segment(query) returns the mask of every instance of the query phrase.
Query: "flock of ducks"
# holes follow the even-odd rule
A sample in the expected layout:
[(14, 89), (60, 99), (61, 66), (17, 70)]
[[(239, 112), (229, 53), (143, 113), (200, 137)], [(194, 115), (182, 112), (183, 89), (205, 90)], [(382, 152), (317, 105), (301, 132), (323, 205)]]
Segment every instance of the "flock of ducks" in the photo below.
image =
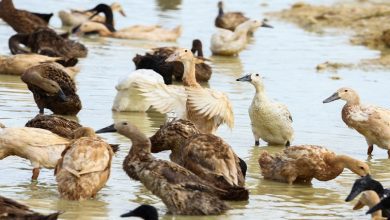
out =
[[(58, 115), (77, 115), (82, 106), (74, 80), (78, 59), (87, 57), (88, 49), (79, 42), (68, 39), (69, 32), (60, 34), (47, 27), (52, 14), (41, 14), (16, 9), (11, 0), (1, 0), (0, 5), (0, 18), (18, 33), (10, 37), (8, 44), (13, 56), (0, 56), (0, 74), (18, 75), (32, 93), (39, 111), (38, 115), (27, 123), (25, 127), (11, 128), (0, 125), (0, 159), (15, 155), (29, 160), (32, 165), (32, 180), (37, 181), (41, 168), (54, 169), (60, 197), (69, 200), (82, 200), (94, 198), (105, 185), (110, 176), (112, 160), (118, 146), (107, 143), (98, 133), (116, 132), (130, 139), (132, 146), (123, 163), (123, 169), (132, 180), (139, 181), (165, 204), (170, 215), (219, 215), (230, 209), (227, 200), (244, 201), (249, 200), (249, 191), (245, 186), (246, 164), (223, 139), (214, 134), (222, 123), (233, 129), (234, 121), (233, 107), (227, 95), (220, 91), (203, 87), (199, 82), (207, 82), (212, 77), (212, 69), (203, 56), (202, 42), (196, 38), (192, 43), (192, 48), (166, 47), (156, 48), (144, 55), (136, 55), (133, 60), (137, 70), (122, 77), (116, 86), (117, 93), (112, 107), (113, 111), (135, 111), (142, 112), (153, 110), (165, 114), (173, 113), (175, 119), (167, 121), (150, 139), (134, 125), (125, 120), (96, 131)], [(286, 106), (267, 98), (261, 74), (251, 73), (236, 80), (242, 82), (250, 82), (255, 88), (255, 94), (249, 112), (255, 145), (260, 145), (260, 139), (271, 145), (286, 146), (283, 152), (272, 155), (265, 151), (260, 152), (259, 163), (262, 176), (267, 179), (293, 184), (299, 182), (310, 183), (313, 178), (322, 181), (332, 180), (342, 173), (345, 167), (361, 177), (355, 183), (346, 201), (350, 201), (361, 193), (360, 199), (353, 209), (369, 206), (374, 219), (388, 213), (390, 206), (388, 197), (389, 191), (370, 176), (370, 169), (366, 163), (345, 155), (337, 155), (324, 147), (312, 145), (291, 146), (294, 139), (291, 114)], [(73, 35), (95, 34), (105, 37), (159, 41), (175, 41), (180, 35), (182, 30), (180, 26), (170, 30), (154, 25), (150, 26), (136, 25), (118, 30), (115, 27), (113, 12), (118, 12), (125, 16), (124, 9), (117, 3), (110, 5), (100, 4), (89, 10), (59, 11), (63, 26), (70, 26)], [(326, 103), (339, 99), (347, 101), (342, 110), (342, 120), (365, 137), (369, 148), (367, 154), (371, 155), (374, 144), (390, 152), (390, 110), (361, 104), (358, 94), (351, 88), (342, 88), (322, 102)], [(249, 19), (239, 12), (224, 12), (223, 3), (219, 2), (215, 26), (219, 28), (211, 37), (211, 51), (217, 55), (233, 56), (244, 50), (252, 34), (260, 27), (273, 27), (262, 21)], [(0, 196), (0, 217), (27, 219), (57, 219), (59, 212), (45, 216), (31, 210), (27, 207), (10, 199)], [(121, 217), (138, 216), (148, 219), (158, 219), (158, 212), (153, 206), (143, 205)], [(156, 159), (152, 153), (170, 150), (170, 161)], [(45, 115), (45, 109), (49, 110), (56, 115)], [(183, 85), (171, 85), (174, 80), (179, 81)]]

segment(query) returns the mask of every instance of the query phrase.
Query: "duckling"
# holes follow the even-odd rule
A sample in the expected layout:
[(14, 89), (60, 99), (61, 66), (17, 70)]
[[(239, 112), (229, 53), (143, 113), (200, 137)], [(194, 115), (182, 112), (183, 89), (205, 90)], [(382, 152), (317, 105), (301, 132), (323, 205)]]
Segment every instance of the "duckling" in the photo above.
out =
[(124, 39), (146, 40), (157, 41), (176, 41), (179, 36), (180, 36), (182, 31), (181, 26), (177, 26), (177, 27), (171, 30), (165, 29), (157, 25), (146, 26), (140, 25), (136, 25), (118, 30), (115, 29), (114, 25), (113, 14), (111, 9), (108, 5), (104, 4), (100, 4), (92, 9), (87, 11), (94, 12), (96, 13), (92, 17), (96, 15), (102, 11), (105, 15), (105, 23), (102, 23), (90, 21), (84, 22), (80, 25), (74, 28), (73, 28), (72, 32), (77, 34), (84, 33), (97, 33), (101, 36), (106, 37), (110, 37)]
[(147, 103), (139, 90), (135, 87), (136, 82), (146, 81), (152, 83), (150, 84), (160, 83), (164, 84), (164, 80), (163, 80), (162, 76), (152, 70), (144, 69), (140, 69), (130, 73), (130, 74), (125, 76), (121, 78), (116, 86), (117, 94), (116, 94), (112, 108), (112, 110), (117, 111), (133, 111), (144, 112), (148, 110), (151, 106), (148, 102)]
[(388, 153), (388, 157), (390, 158), (390, 124), (388, 123), (390, 119), (390, 110), (383, 108), (371, 105), (365, 105), (361, 104), (359, 96), (356, 91), (350, 88), (345, 87), (337, 90), (334, 94), (323, 101), (323, 103), (328, 103), (339, 99), (347, 101), (342, 110), (342, 119), (347, 126), (354, 129), (365, 137), (368, 147), (367, 154), (370, 155), (372, 154), (374, 144), (383, 149), (387, 149)]
[(34, 118), (28, 121), (25, 125), (25, 127), (31, 127), (45, 129), (50, 131), (60, 136), (65, 138), (72, 139), (74, 138), (74, 131), (83, 126), (81, 125), (75, 121), (64, 118), (60, 116), (52, 115), (47, 115), (37, 114)]
[(11, 199), (1, 196), (0, 197), (0, 215), (1, 219), (14, 219), (35, 220), (56, 220), (61, 213), (59, 212), (54, 213), (47, 215), (42, 214), (34, 211), (29, 208), (29, 207)]
[[(358, 202), (354, 205), (353, 210), (357, 210), (363, 208), (364, 206), (368, 206), (370, 209), (380, 202), (380, 199), (378, 195), (375, 191), (370, 190), (362, 192)], [(376, 210), (378, 211), (372, 212), (371, 220), (378, 220), (382, 219), (382, 211), (380, 210)]]
[(250, 19), (244, 15), (242, 12), (232, 12), (224, 13), (223, 8), (223, 3), (224, 2), (220, 1), (218, 3), (218, 15), (215, 20), (215, 26), (219, 28), (227, 29), (231, 31), (234, 31), (237, 26)]
[(344, 168), (348, 168), (353, 172), (360, 176), (364, 176), (370, 173), (370, 170), (367, 164), (363, 162), (345, 155), (337, 155), (333, 152), (323, 147), (312, 145), (302, 145), (298, 146), (287, 147), (283, 152), (272, 156), (267, 151), (263, 151), (260, 155), (259, 162), (261, 169), (261, 173), (265, 179), (269, 179), (292, 184), (296, 182), (303, 182), (310, 183), (313, 178), (322, 181), (326, 181), (334, 179), (343, 172)]
[(260, 75), (256, 73), (252, 73), (238, 79), (236, 81), (244, 81), (249, 82), (256, 88), (256, 92), (251, 105), (248, 110), (251, 121), (251, 125), (253, 134), (255, 139), (255, 145), (259, 147), (259, 140), (260, 138), (270, 144), (289, 146), (293, 139), (294, 133), (292, 126), (292, 118), (290, 113), (288, 109), (284, 104), (278, 103), (268, 99), (265, 93), (264, 85), (262, 79)]
[[(77, 62), (77, 58), (82, 58), (86, 57), (88, 51), (86, 47), (82, 44), (78, 42), (71, 40), (63, 38), (54, 31), (50, 29), (46, 28), (40, 28), (32, 33), (28, 34), (17, 34), (12, 36), (9, 40), (9, 47), (12, 54), (27, 53), (35, 53), (48, 56), (55, 57), (62, 57), (66, 59), (66, 62), (63, 63), (64, 66), (74, 66)], [(24, 45), (25, 47), (20, 46), (20, 44)]]
[(114, 154), (109, 144), (97, 137), (93, 129), (85, 127), (76, 129), (73, 142), (66, 148), (62, 154), (62, 158), (59, 160), (55, 170), (56, 180), (58, 184), (58, 190), (61, 197), (70, 200), (84, 200), (95, 196), (100, 189), (103, 188), (109, 178), (112, 158)]
[(151, 152), (156, 153), (166, 150), (171, 150), (170, 160), (186, 168), (203, 179), (219, 188), (224, 189), (230, 194), (225, 197), (231, 200), (247, 200), (249, 196), (248, 190), (244, 188), (245, 184), (245, 180), (240, 165), (240, 158), (235, 154), (230, 145), (217, 136), (210, 134), (201, 134), (200, 132), (192, 122), (180, 119), (168, 123), (162, 126), (150, 139), (152, 145)]
[(82, 108), (80, 99), (76, 92), (76, 87), (74, 81), (62, 70), (50, 64), (42, 64), (29, 68), (21, 77), (22, 81), (26, 83), (30, 91), (33, 93), (34, 99), (39, 109), (40, 114), (44, 114), (44, 108), (50, 109), (54, 114), (71, 115), (76, 115)]
[[(80, 10), (76, 10), (72, 9), (69, 12), (62, 10), (58, 12), (58, 15), (62, 22), (62, 26), (67, 26), (74, 27), (79, 25), (89, 20), (89, 19), (93, 14), (92, 12), (88, 12)], [(117, 2), (113, 2), (110, 6), (113, 12), (119, 12), (122, 16), (126, 17), (126, 15), (123, 8), (121, 4)], [(97, 22), (101, 22), (101, 23), (105, 22), (105, 17), (104, 17), (97, 15), (98, 16), (94, 16), (91, 20)]]
[[(367, 214), (372, 214), (372, 216), (377, 216), (377, 219), (382, 219), (380, 213), (378, 217), (378, 215), (381, 211), (382, 210), (389, 210), (390, 208), (390, 199), (389, 197), (385, 197), (379, 202), (368, 210), (366, 213)], [(388, 217), (389, 215), (385, 216)]]
[(59, 136), (47, 130), (36, 128), (23, 127), (21, 128), (0, 128), (0, 160), (13, 155), (21, 157), (30, 160), (33, 167), (32, 174), (32, 180), (37, 180), (41, 167), (52, 169), (56, 166), (57, 162), (61, 157), (61, 154), (65, 148), (69, 143), (68, 139)]
[(49, 63), (55, 66), (68, 74), (73, 79), (78, 72), (80, 70), (76, 67), (65, 67), (59, 64), (60, 63), (65, 62), (64, 58), (58, 57), (50, 57), (42, 55), (34, 54), (18, 54), (11, 56), (4, 56), (0, 55), (0, 74), (11, 75), (16, 75), (20, 76), (29, 68), (36, 65)]
[(202, 88), (195, 78), (195, 58), (190, 50), (182, 48), (177, 50), (176, 52), (166, 59), (166, 62), (181, 61), (184, 66), (183, 83), (184, 87), (177, 87), (167, 86), (161, 83), (141, 82), (137, 82), (136, 85), (145, 97), (146, 101), (150, 103), (156, 110), (162, 113), (167, 113), (173, 111), (177, 114), (178, 118), (187, 119), (193, 122), (202, 133), (214, 133), (220, 124), (226, 123), (231, 128), (233, 127), (234, 121), (232, 105), (226, 94), (215, 90)]
[(211, 45), (210, 49), (214, 55), (220, 55), (229, 56), (238, 55), (240, 51), (241, 51), (246, 47), (248, 40), (247, 36), (250, 30), (255, 30), (259, 27), (265, 27), (270, 28), (273, 27), (265, 23), (265, 21), (249, 20), (237, 26), (234, 32), (229, 30), (223, 29), (218, 29), (217, 32), (212, 35), (211, 40)]
[(121, 217), (130, 217), (134, 216), (135, 217), (139, 217), (145, 220), (158, 220), (158, 214), (157, 209), (153, 206), (144, 204), (129, 212), (121, 215)]
[(47, 27), (47, 22), (43, 19), (36, 15), (24, 10), (19, 10), (15, 8), (12, 0), (3, 0), (1, 1), (0, 2), (0, 18), (13, 28), (17, 33), (31, 33), (35, 31), (37, 29), (43, 27)]
[(135, 126), (127, 122), (118, 122), (96, 132), (98, 133), (113, 132), (117, 131), (121, 134), (131, 139), (132, 146), (123, 163), (123, 168), (130, 178), (141, 181), (143, 185), (155, 195), (162, 199), (170, 214), (175, 215), (217, 215), (223, 213), (229, 208), (226, 203), (220, 200), (216, 195), (222, 191), (209, 185), (197, 176), (188, 170), (175, 163), (154, 158), (151, 154), (151, 144), (149, 139)]

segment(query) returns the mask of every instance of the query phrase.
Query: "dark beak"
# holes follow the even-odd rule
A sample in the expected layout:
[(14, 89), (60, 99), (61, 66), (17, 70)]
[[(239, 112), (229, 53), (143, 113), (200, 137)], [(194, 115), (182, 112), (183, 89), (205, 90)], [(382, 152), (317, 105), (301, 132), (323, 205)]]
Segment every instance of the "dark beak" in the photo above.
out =
[(115, 128), (114, 124), (113, 124), (109, 126), (98, 130), (94, 133), (104, 133), (113, 132), (117, 132), (116, 128)]
[(71, 32), (73, 33), (71, 34), (76, 34), (79, 30), (81, 26), (81, 24), (77, 26), (73, 28), (72, 28)]
[(323, 101), (323, 103), (327, 103), (340, 99), (340, 98), (337, 92), (335, 93)]
[(363, 190), (359, 188), (353, 187), (351, 190), (350, 194), (349, 194), (345, 200), (347, 202), (351, 201), (359, 195)]
[(120, 217), (126, 217), (137, 216), (139, 215), (134, 215), (133, 211), (131, 211), (127, 213), (121, 215)]
[(376, 211), (381, 210), (385, 208), (383, 204), (382, 203), (382, 202), (384, 199), (383, 200), (371, 208), (366, 212), (366, 214), (370, 214)]
[(272, 28), (274, 27), (270, 25), (264, 22), (263, 22), (261, 26), (261, 27)]
[(249, 74), (247, 75), (246, 75), (243, 77), (236, 79), (236, 81), (246, 81), (251, 82), (251, 75)]
[(63, 102), (67, 102), (68, 100), (66, 96), (62, 90), (59, 90), (58, 95)]

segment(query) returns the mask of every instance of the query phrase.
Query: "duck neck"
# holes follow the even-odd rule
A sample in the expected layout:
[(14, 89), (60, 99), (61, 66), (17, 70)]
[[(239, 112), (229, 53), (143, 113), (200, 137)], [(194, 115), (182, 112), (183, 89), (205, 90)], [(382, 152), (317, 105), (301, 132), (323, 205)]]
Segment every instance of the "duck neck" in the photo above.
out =
[(192, 87), (201, 87), (196, 80), (195, 71), (195, 63), (193, 59), (192, 60), (188, 60), (182, 61), (184, 68), (183, 78), (182, 78), (184, 87), (185, 86)]
[(142, 160), (143, 159), (149, 155), (151, 155), (151, 147), (150, 140), (140, 131), (136, 128), (133, 128), (131, 132), (129, 131), (125, 131), (124, 130), (123, 135), (127, 137), (131, 140), (132, 144), (132, 146), (130, 149), (128, 156), (133, 156)]
[(105, 16), (105, 23), (104, 23), (107, 28), (112, 32), (115, 32), (116, 31), (114, 27), (114, 19), (112, 9), (108, 6), (103, 8), (98, 12), (102, 12)]
[(265, 102), (263, 101), (268, 101), (268, 99), (266, 95), (264, 87), (257, 84), (254, 84), (255, 89), (256, 91), (255, 95), (255, 99), (258, 101), (260, 101)]
[(0, 17), (2, 17), (2, 14), (9, 13), (11, 11), (15, 10), (15, 8), (12, 0), (2, 0), (0, 3), (0, 13), (1, 11)]
[(217, 7), (219, 8), (218, 11), (218, 16), (223, 16), (224, 14), (223, 7), (221, 6)]
[(356, 96), (354, 96), (348, 99), (346, 104), (351, 106), (352, 105), (360, 105), (360, 98), (357, 94)]
[(199, 57), (203, 57), (203, 51), (202, 47), (199, 47), (196, 49), (197, 53), (198, 58)]
[(351, 157), (344, 155), (338, 155), (336, 156), (335, 156), (333, 161), (333, 165), (335, 169), (334, 170), (339, 172), (340, 173), (342, 172), (344, 168), (346, 168), (352, 171), (353, 171), (351, 164), (355, 163), (355, 159), (354, 159)]

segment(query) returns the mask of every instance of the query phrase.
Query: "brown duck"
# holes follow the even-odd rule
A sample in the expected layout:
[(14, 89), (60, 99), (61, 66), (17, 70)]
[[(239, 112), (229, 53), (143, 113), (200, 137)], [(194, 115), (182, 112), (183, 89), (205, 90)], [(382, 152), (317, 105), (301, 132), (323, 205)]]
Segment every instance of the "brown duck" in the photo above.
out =
[[(249, 192), (244, 188), (245, 181), (242, 169), (240, 165), (243, 161), (239, 159), (230, 146), (230, 145), (217, 136), (210, 134), (202, 134), (192, 122), (182, 119), (170, 122), (162, 126), (150, 139), (152, 146), (151, 151), (155, 153), (166, 150), (171, 150), (170, 160), (186, 168), (211, 184), (227, 191), (226, 197), (230, 200), (247, 200)], [(230, 196), (230, 190), (232, 193)]]
[(233, 31), (234, 31), (237, 26), (250, 19), (244, 15), (242, 12), (231, 12), (225, 13), (223, 9), (223, 3), (224, 2), (220, 1), (218, 3), (218, 14), (215, 20), (215, 26), (219, 28), (227, 29)]
[(175, 163), (168, 161), (156, 159), (151, 154), (151, 144), (149, 139), (133, 125), (127, 122), (119, 122), (98, 131), (96, 133), (113, 132), (117, 131), (121, 134), (131, 139), (132, 146), (123, 163), (123, 168), (130, 178), (141, 181), (145, 187), (162, 200), (171, 214), (176, 215), (217, 215), (226, 211), (228, 207), (225, 203), (218, 198), (216, 194), (223, 192), (211, 186), (201, 179), (196, 175), (185, 168)]
[(43, 19), (39, 16), (30, 12), (24, 10), (20, 10), (15, 8), (13, 3), (12, 0), (3, 0), (1, 1), (0, 2), (0, 18), (2, 19), (16, 31), (16, 32), (21, 33), (31, 33), (41, 27), (47, 27), (48, 23)]
[(34, 99), (39, 109), (40, 114), (44, 114), (44, 108), (50, 109), (53, 113), (63, 115), (76, 115), (82, 108), (80, 99), (76, 92), (76, 87), (74, 82), (65, 72), (50, 64), (42, 64), (29, 68), (21, 77), (22, 81), (26, 83), (29, 89), (34, 94)]

